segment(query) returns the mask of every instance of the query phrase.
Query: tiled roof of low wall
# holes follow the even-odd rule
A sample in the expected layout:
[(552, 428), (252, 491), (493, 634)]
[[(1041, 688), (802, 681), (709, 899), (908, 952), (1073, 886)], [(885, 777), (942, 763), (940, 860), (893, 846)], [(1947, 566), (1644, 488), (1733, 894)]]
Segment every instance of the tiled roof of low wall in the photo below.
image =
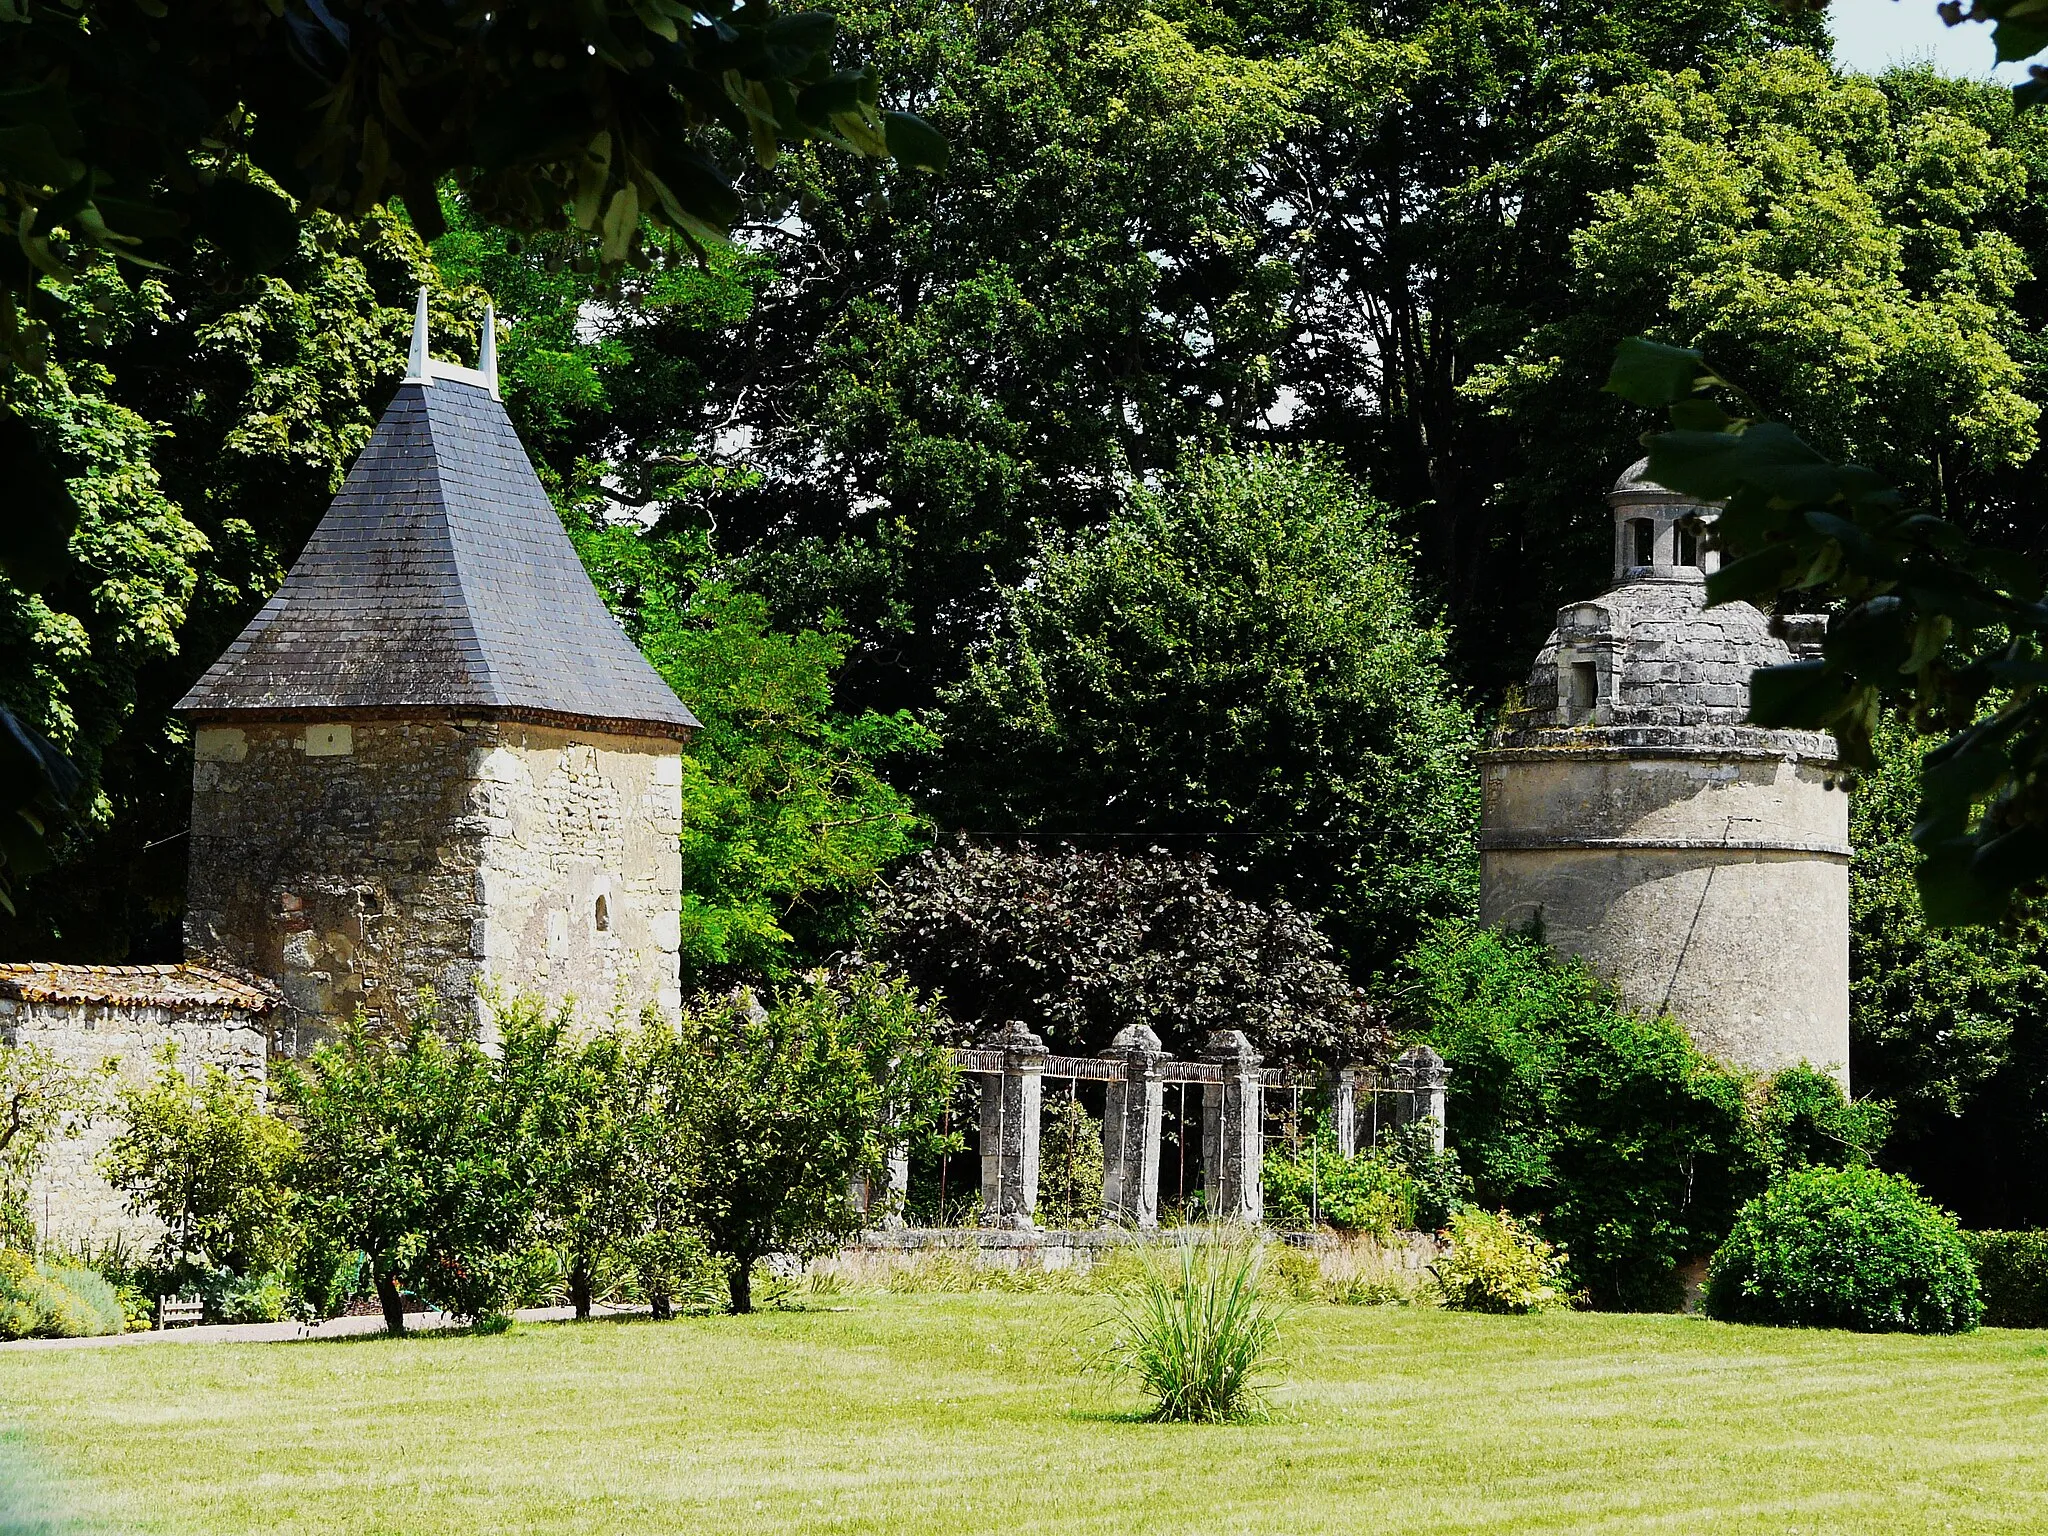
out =
[(169, 1008), (230, 1007), (256, 1012), (266, 1011), (277, 1002), (275, 995), (260, 984), (225, 971), (195, 965), (173, 964), (118, 966), (73, 965), (35, 962), (0, 963), (0, 998), (45, 1003), (128, 1004)]

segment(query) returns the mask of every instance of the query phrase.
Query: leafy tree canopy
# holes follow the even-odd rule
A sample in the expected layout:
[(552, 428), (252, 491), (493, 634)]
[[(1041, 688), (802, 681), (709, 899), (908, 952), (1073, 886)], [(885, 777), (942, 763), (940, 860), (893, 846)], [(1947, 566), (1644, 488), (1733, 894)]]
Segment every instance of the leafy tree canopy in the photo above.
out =
[(1579, 962), (1557, 959), (1537, 936), (1444, 924), (1406, 960), (1402, 1023), (1440, 1050), (1453, 1072), (1449, 1132), (1480, 1204), (1543, 1217), (1546, 1233), (1570, 1253), (1573, 1277), (1599, 1306), (1658, 1309), (1677, 1301), (1676, 1263), (1709, 1255), (1727, 1233), (1739, 1207), (1773, 1175), (1814, 1162), (1834, 1166), (1867, 1164), (1887, 1130), (1884, 1106), (1845, 1098), (1834, 1080), (1804, 1065), (1756, 1082), (1703, 1057), (1670, 1015), (1637, 1015)]
[(1372, 1059), (1386, 1051), (1381, 1021), (1312, 920), (1283, 904), (1256, 906), (1218, 889), (1206, 859), (1090, 852), (1064, 845), (1050, 852), (964, 843), (910, 863), (877, 898), (871, 948), (919, 985), (940, 992), (972, 1038), (983, 1038), (1012, 1019), (1022, 1020), (1056, 1049), (1090, 1054), (1106, 1049), (1122, 1028), (1146, 1024), (1177, 1057), (1199, 1056), (1211, 1029), (1242, 1028), (1271, 1059), (1341, 1063)]
[(833, 710), (831, 682), (845, 655), (846, 639), (836, 631), (773, 632), (761, 597), (735, 589), (692, 556), (692, 545), (678, 537), (582, 519), (573, 533), (593, 577), (655, 666), (703, 723), (683, 761), (683, 934), (686, 981), (702, 982), (739, 973), (780, 976), (850, 940), (867, 891), (883, 869), (909, 849), (922, 824), (907, 799), (879, 776), (877, 762), (927, 752), (937, 739), (906, 713), (845, 715)]
[(946, 696), (947, 782), (940, 817), (988, 833), (1173, 840), (1180, 849), (1206, 851), (1239, 894), (1313, 912), (1359, 969), (1389, 962), (1434, 918), (1466, 911), (1474, 897), (1475, 725), (1444, 674), (1445, 632), (1413, 599), (1411, 561), (1386, 512), (1325, 457), (1271, 450), (1192, 461), (1159, 492), (1133, 490), (1101, 529), (1050, 537), (1012, 590), (998, 634), (975, 652), (968, 678)]
[(1886, 1148), (1886, 1164), (1910, 1175), (1936, 1199), (1978, 1227), (2028, 1227), (2041, 1223), (2048, 1137), (2048, 931), (2037, 903), (2026, 903), (2003, 925), (1943, 928), (1928, 924), (1914, 879), (1921, 857), (1911, 840), (1923, 763), (1936, 744), (1891, 719), (1875, 736), (1875, 762), (1858, 779), (1851, 801), (1851, 968), (1852, 1074), (1861, 1091), (1895, 1102), (1899, 1120)]
[(944, 1023), (937, 1006), (904, 982), (870, 966), (833, 975), (818, 971), (785, 986), (765, 1010), (748, 993), (685, 1010), (667, 1048), (664, 1081), (671, 1101), (686, 1107), (687, 1156), (677, 1167), (683, 1212), (711, 1250), (732, 1260), (729, 1278), (733, 1311), (751, 1310), (751, 1266), (770, 1252), (808, 1259), (843, 1246), (869, 1220), (848, 1195), (857, 1180), (880, 1185), (891, 1146), (932, 1143), (955, 1082), (951, 1058), (939, 1043)]

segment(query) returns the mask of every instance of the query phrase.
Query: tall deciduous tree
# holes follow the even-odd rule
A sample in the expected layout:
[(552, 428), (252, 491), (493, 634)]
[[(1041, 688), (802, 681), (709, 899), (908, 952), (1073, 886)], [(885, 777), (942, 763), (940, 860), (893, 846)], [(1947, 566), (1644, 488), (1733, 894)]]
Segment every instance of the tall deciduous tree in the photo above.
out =
[(196, 1082), (187, 1077), (174, 1047), (165, 1050), (160, 1070), (145, 1083), (125, 1085), (117, 1094), (116, 1111), (123, 1125), (104, 1150), (102, 1165), (110, 1183), (128, 1197), (131, 1208), (164, 1224), (160, 1256), (168, 1268), (191, 1260), (246, 1276), (281, 1263), (291, 1243), (291, 1166), (297, 1151), (297, 1134), (258, 1103), (255, 1086), (216, 1067), (202, 1069)]
[(850, 941), (868, 890), (885, 867), (907, 851), (923, 825), (907, 799), (881, 776), (879, 763), (919, 756), (936, 745), (932, 732), (905, 712), (845, 714), (833, 707), (833, 684), (849, 643), (837, 629), (781, 633), (769, 628), (764, 600), (730, 585), (686, 538), (581, 517), (572, 530), (587, 567), (650, 660), (703, 723), (684, 759), (682, 935), (688, 980), (703, 984), (744, 975), (780, 977)]
[(1103, 529), (1049, 539), (1005, 601), (1006, 617), (946, 702), (947, 786), (941, 816), (981, 832), (1169, 840), (1182, 851), (1205, 851), (1241, 896), (1283, 900), (1316, 916), (1361, 970), (1388, 963), (1434, 919), (1466, 911), (1475, 892), (1476, 728), (1445, 673), (1446, 634), (1415, 599), (1411, 559), (1387, 512), (1328, 460), (1313, 454), (1264, 451), (1192, 461), (1159, 492), (1133, 490)]

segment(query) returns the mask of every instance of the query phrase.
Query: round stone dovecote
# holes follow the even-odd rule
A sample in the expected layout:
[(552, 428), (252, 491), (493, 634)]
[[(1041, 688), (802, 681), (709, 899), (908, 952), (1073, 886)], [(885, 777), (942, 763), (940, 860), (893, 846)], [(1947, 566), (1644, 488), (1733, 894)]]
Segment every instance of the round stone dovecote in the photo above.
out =
[(1848, 1080), (1848, 812), (1830, 736), (1760, 729), (1748, 724), (1749, 677), (1756, 668), (1789, 662), (1812, 632), (1795, 630), (1788, 644), (1750, 604), (1705, 605), (1704, 579), (1718, 559), (1701, 538), (1716, 512), (1647, 481), (1640, 463), (1625, 473), (1610, 496), (1615, 522), (1615, 584), (1602, 596), (1564, 606), (1528, 680), (1480, 759), (1484, 799), (1481, 841), (1483, 920), (1516, 928), (1538, 922), (1553, 948), (1583, 957), (1641, 1011), (1669, 1010), (1710, 1055), (1764, 1073), (1802, 1060)]

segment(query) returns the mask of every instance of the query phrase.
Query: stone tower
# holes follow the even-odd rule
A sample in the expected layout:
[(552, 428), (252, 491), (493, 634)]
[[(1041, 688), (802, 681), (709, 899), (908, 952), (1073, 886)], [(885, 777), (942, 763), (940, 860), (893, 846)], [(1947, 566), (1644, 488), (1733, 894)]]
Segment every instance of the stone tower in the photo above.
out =
[(605, 1009), (679, 1003), (681, 751), (697, 723), (608, 614), (582, 567), (500, 403), (490, 318), (475, 371), (428, 358), (424, 293), (416, 317), (409, 374), (281, 588), (177, 706), (196, 734), (186, 947), (190, 960), (223, 960), (277, 980), (295, 1013), (301, 1050), (360, 1008), (375, 1017), (408, 1014), (421, 987), (436, 991), (449, 1024), (489, 1029), (478, 981)]
[(1610, 493), (1615, 532), (1614, 584), (1603, 596), (1564, 607), (1519, 699), (1482, 755), (1482, 920), (1517, 927), (1539, 919), (1553, 948), (1582, 956), (1639, 1010), (1668, 1008), (1710, 1055), (1762, 1072), (1804, 1060), (1848, 1080), (1848, 810), (1828, 735), (1759, 729), (1747, 723), (1750, 673), (1793, 658), (1761, 612), (1744, 602), (1705, 607), (1704, 578), (1719, 562), (1700, 537), (1717, 512), (1649, 482), (1638, 462)]

